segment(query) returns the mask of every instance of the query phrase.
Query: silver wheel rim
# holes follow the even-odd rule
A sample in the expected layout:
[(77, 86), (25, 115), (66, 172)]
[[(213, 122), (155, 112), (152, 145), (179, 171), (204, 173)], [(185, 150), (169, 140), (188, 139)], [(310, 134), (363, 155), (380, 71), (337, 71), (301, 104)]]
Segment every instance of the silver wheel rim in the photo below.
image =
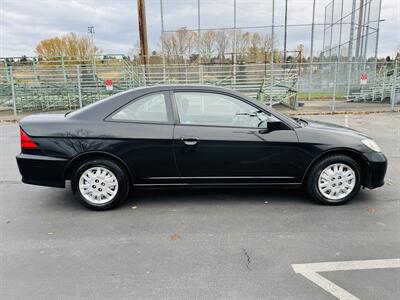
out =
[(335, 163), (325, 168), (321, 173), (318, 180), (318, 188), (321, 194), (326, 198), (333, 201), (337, 201), (342, 199), (349, 195), (353, 190), (355, 186), (356, 181), (356, 177), (355, 173), (353, 169), (347, 165), (342, 163)]
[(103, 167), (93, 167), (83, 172), (79, 180), (79, 188), (80, 192), (85, 199), (90, 203), (98, 205), (104, 204), (113, 200), (118, 191), (118, 181), (115, 175), (109, 170)]

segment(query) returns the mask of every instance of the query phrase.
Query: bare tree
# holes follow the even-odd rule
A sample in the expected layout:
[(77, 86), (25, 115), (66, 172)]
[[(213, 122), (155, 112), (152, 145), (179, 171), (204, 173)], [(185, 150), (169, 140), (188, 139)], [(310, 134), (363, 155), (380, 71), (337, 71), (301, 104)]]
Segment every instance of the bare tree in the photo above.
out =
[(133, 47), (128, 50), (127, 53), (128, 57), (133, 61), (136, 63), (139, 63), (140, 61), (140, 48), (139, 41), (136, 41), (136, 42)]
[(213, 31), (208, 31), (204, 33), (203, 33), (200, 38), (200, 48), (198, 51), (201, 55), (203, 63), (204, 62), (211, 62), (212, 56), (216, 49), (216, 33)]
[[(265, 33), (265, 34), (236, 31), (236, 39), (234, 36), (234, 32), (226, 30), (210, 31), (202, 33), (199, 39), (196, 32), (185, 28), (179, 28), (175, 33), (165, 33), (161, 40), (163, 47), (164, 55), (168, 62), (182, 63), (182, 59), (189, 59), (193, 60), (196, 54), (201, 55), (203, 62), (211, 63), (216, 55), (220, 63), (225, 63), (225, 55), (236, 51), (237, 63), (249, 62), (260, 63), (266, 61), (270, 61), (274, 55), (275, 61), (279, 61), (279, 53), (272, 49), (273, 42), (271, 37)], [(234, 40), (237, 43), (234, 45)]]
[(233, 44), (234, 42), (232, 43), (233, 47), (233, 52), (236, 52), (238, 62), (242, 64), (245, 60), (245, 56), (248, 50), (250, 42), (250, 35), (252, 35), (248, 32), (242, 33), (241, 31), (237, 31), (236, 34), (236, 48)]
[(251, 34), (249, 43), (248, 54), (248, 60), (251, 62), (258, 62), (258, 59), (260, 55), (261, 45), (262, 42), (260, 34), (256, 32), (256, 33)]
[(178, 57), (182, 56), (185, 59), (189, 59), (191, 55), (193, 53), (196, 46), (197, 33), (193, 31), (187, 30), (187, 28), (180, 28), (175, 32), (176, 42), (175, 55)]
[(400, 61), (400, 43), (397, 47), (397, 52), (395, 58), (396, 61)]
[(189, 59), (192, 54), (193, 54), (196, 47), (197, 34), (193, 31), (189, 30), (186, 28), (179, 28), (176, 32), (172, 33), (165, 33), (161, 40), (163, 44), (164, 54), (168, 60), (168, 61), (172, 60), (174, 62), (179, 62), (183, 59)]
[(215, 37), (216, 48), (218, 55), (218, 56), (220, 63), (224, 63), (225, 58), (225, 54), (228, 47), (231, 43), (231, 37), (232, 37), (228, 31), (225, 30), (221, 30), (216, 32)]
[(264, 61), (266, 57), (270, 63), (272, 59), (272, 50), (273, 42), (271, 37), (269, 34), (265, 33), (266, 34), (261, 35), (260, 51), (261, 57), (262, 55), (261, 61)]
[(174, 34), (170, 33), (164, 33), (162, 37), (161, 38), (161, 42), (163, 45), (163, 49), (164, 53), (163, 53), (168, 62), (172, 62), (170, 61), (173, 60), (173, 58), (175, 51), (174, 51), (176, 43)]

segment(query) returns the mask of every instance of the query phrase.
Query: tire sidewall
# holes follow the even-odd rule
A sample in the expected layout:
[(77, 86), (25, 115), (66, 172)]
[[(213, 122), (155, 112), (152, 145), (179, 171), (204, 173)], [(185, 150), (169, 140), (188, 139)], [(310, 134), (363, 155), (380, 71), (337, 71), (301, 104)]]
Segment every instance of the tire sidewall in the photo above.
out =
[[(346, 156), (332, 156), (324, 159), (314, 167), (314, 170), (312, 171), (311, 178), (308, 188), (312, 195), (314, 199), (324, 204), (333, 205), (340, 205), (345, 203), (352, 199), (358, 192), (361, 186), (361, 171), (358, 163), (351, 158)], [(320, 175), (325, 168), (336, 163), (341, 163), (345, 164), (351, 168), (355, 172), (356, 180), (355, 185), (351, 193), (345, 197), (339, 200), (334, 201), (325, 197), (319, 190), (318, 186), (318, 182)]]
[[(122, 202), (125, 198), (128, 193), (129, 189), (129, 181), (127, 178), (127, 176), (121, 167), (117, 164), (109, 160), (103, 159), (95, 159), (83, 162), (76, 170), (73, 176), (71, 184), (73, 192), (78, 201), (86, 207), (95, 210), (105, 210), (113, 208)], [(106, 203), (102, 204), (95, 204), (86, 200), (81, 193), (79, 186), (79, 181), (81, 176), (84, 172), (93, 167), (102, 167), (107, 169), (113, 173), (116, 177), (118, 182), (118, 189), (117, 193), (112, 200)]]

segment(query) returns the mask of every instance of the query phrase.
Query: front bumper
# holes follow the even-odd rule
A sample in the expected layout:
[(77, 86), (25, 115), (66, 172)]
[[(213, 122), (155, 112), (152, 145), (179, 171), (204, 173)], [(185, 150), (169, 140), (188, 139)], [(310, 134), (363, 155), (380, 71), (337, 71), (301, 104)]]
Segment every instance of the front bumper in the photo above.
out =
[(368, 173), (367, 178), (365, 178), (364, 186), (370, 189), (378, 188), (384, 185), (384, 178), (386, 173), (387, 167), (387, 160), (386, 156), (382, 153), (378, 152), (369, 152), (364, 154), (368, 163)]
[(56, 187), (65, 187), (64, 171), (68, 161), (67, 159), (46, 156), (26, 154), (21, 154), (16, 157), (19, 170), (22, 176), (22, 182), (29, 184)]

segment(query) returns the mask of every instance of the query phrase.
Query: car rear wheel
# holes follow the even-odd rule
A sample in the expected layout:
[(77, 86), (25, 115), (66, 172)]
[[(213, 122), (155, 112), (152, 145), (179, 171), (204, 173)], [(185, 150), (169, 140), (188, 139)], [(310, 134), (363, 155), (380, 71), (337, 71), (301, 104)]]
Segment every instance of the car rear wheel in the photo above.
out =
[(315, 165), (309, 174), (307, 182), (307, 190), (314, 200), (324, 204), (333, 205), (338, 205), (346, 203), (354, 197), (358, 192), (361, 186), (361, 172), (359, 164), (348, 156), (340, 155), (334, 155), (322, 159)]
[(94, 210), (107, 210), (115, 207), (125, 199), (129, 190), (129, 181), (127, 175), (121, 167), (112, 161), (104, 159), (94, 159), (83, 163), (77, 168), (72, 179), (72, 190), (77, 200), (87, 207)]

